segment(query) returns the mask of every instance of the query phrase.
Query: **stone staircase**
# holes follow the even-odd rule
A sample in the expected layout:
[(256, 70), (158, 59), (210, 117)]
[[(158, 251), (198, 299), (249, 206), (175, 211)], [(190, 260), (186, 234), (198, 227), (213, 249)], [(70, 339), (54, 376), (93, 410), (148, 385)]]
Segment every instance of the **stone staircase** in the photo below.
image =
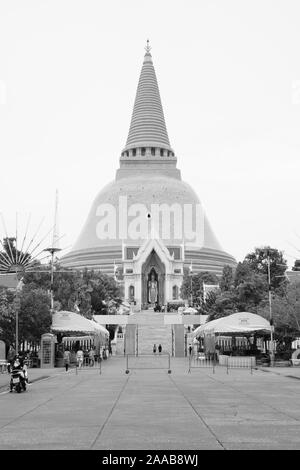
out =
[(172, 337), (171, 326), (164, 324), (164, 313), (157, 313), (152, 309), (147, 310), (143, 310), (139, 313), (133, 314), (130, 319), (130, 323), (137, 323), (138, 333), (138, 354), (153, 354), (153, 345), (156, 344), (157, 348), (160, 343), (162, 346), (162, 353), (168, 353), (172, 354)]

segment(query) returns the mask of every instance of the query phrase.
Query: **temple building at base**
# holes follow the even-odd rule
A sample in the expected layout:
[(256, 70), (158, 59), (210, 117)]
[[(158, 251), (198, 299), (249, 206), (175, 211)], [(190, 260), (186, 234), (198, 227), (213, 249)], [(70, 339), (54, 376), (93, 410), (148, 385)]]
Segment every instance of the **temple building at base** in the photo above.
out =
[(120, 162), (115, 179), (100, 191), (93, 203), (85, 224), (72, 250), (60, 260), (64, 267), (97, 269), (113, 276), (117, 270), (123, 281), (125, 301), (135, 301), (137, 306), (141, 308), (157, 302), (161, 305), (174, 300), (179, 300), (184, 271), (192, 267), (193, 274), (205, 270), (220, 276), (224, 265), (236, 266), (236, 261), (232, 256), (223, 251), (209, 223), (196, 193), (188, 184), (182, 181), (180, 171), (177, 167), (177, 158), (169, 140), (156, 76), (148, 42), (138, 85), (129, 132), (125, 148), (121, 151)]

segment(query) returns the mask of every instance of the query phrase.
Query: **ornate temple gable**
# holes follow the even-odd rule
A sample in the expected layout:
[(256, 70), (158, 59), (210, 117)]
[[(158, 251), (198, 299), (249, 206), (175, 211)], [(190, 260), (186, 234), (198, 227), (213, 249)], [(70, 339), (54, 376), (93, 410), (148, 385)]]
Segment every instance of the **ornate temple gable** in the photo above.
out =
[(165, 265), (166, 273), (171, 272), (174, 259), (170, 254), (169, 251), (164, 244), (162, 240), (154, 238), (156, 239), (148, 239), (140, 248), (137, 254), (134, 258), (134, 263), (137, 270), (141, 271), (143, 265), (146, 261), (152, 252), (153, 251), (156, 253), (161, 261)]

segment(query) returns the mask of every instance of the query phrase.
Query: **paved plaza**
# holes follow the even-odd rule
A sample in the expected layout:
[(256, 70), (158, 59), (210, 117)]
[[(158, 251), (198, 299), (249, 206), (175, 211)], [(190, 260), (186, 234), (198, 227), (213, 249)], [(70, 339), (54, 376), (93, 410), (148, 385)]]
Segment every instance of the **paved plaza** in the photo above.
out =
[[(173, 359), (171, 365), (172, 373), (168, 374), (167, 369), (132, 369), (129, 374), (125, 374), (125, 358), (115, 356), (104, 362), (101, 375), (98, 369), (85, 369), (76, 374), (74, 368), (67, 373), (61, 369), (30, 369), (31, 383), (26, 394), (7, 393), (8, 374), (0, 375), (0, 449), (83, 449), (124, 450), (143, 449), (147, 450), (208, 449), (300, 449), (300, 368), (254, 370), (252, 376), (249, 370), (230, 370), (228, 375), (225, 368), (217, 367), (215, 373), (210, 369), (194, 369), (188, 374), (188, 359)], [(129, 365), (144, 366), (140, 360)], [(166, 365), (161, 358), (161, 367)]]

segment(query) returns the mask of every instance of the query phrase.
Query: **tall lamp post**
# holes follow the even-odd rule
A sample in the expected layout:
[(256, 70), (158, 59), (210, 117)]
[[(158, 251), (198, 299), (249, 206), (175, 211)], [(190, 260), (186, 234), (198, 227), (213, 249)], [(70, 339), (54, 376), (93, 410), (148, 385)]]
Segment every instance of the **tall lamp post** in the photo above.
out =
[(17, 287), (16, 288), (16, 297), (15, 301), (16, 311), (16, 318), (15, 337), (15, 346), (16, 354), (18, 354), (19, 348), (19, 312), (21, 303), (19, 295), (22, 289), (22, 278), (18, 283)]
[(16, 315), (15, 336), (15, 348), (16, 354), (18, 354), (19, 348), (19, 313), (21, 304), (20, 295), (23, 285), (23, 276), (22, 272), (19, 276), (18, 266), (17, 265), (15, 266), (16, 272), (16, 278), (18, 282), (17, 283), (15, 291), (16, 295), (15, 300)]
[(57, 252), (61, 251), (61, 249), (54, 247), (49, 247), (51, 248), (46, 248), (44, 251), (48, 252), (51, 256), (51, 267), (50, 272), (51, 278), (50, 287), (50, 291), (51, 313), (53, 313), (54, 309), (54, 298), (53, 294), (54, 274), (54, 256)]
[(271, 283), (270, 262), (270, 253), (268, 249), (266, 252), (267, 256), (268, 276), (268, 288), (269, 308), (269, 318), (271, 329), (270, 345), (271, 345), (270, 355), (270, 359), (271, 365), (272, 367), (274, 364), (275, 357), (274, 348), (274, 340), (273, 335), (274, 329), (272, 311), (272, 302), (271, 287)]
[(53, 282), (54, 284), (54, 255), (60, 251), (62, 251), (61, 250), (58, 245), (59, 240), (63, 237), (58, 237), (58, 190), (56, 190), (55, 206), (54, 221), (52, 241), (52, 245), (50, 247), (43, 250), (44, 251), (49, 253), (51, 257), (51, 267), (50, 271), (51, 277), (50, 289), (51, 309), (51, 314), (53, 313), (54, 309)]
[(192, 261), (191, 262), (189, 269), (191, 279), (190, 280), (191, 296), (191, 308), (193, 305), (193, 285), (192, 278), (193, 274)]
[[(269, 318), (271, 329), (271, 333), (270, 342), (271, 346), (270, 357), (271, 365), (274, 365), (275, 357), (275, 352), (274, 331), (274, 326), (272, 310), (271, 279), (271, 271), (270, 266), (271, 262), (270, 257), (270, 253), (273, 251), (270, 249), (266, 249), (265, 252), (266, 257), (267, 255), (268, 278), (268, 287), (269, 309)], [(277, 263), (278, 266), (282, 266), (286, 268), (286, 264)], [(274, 277), (286, 277), (285, 273), (282, 275), (278, 275)]]

